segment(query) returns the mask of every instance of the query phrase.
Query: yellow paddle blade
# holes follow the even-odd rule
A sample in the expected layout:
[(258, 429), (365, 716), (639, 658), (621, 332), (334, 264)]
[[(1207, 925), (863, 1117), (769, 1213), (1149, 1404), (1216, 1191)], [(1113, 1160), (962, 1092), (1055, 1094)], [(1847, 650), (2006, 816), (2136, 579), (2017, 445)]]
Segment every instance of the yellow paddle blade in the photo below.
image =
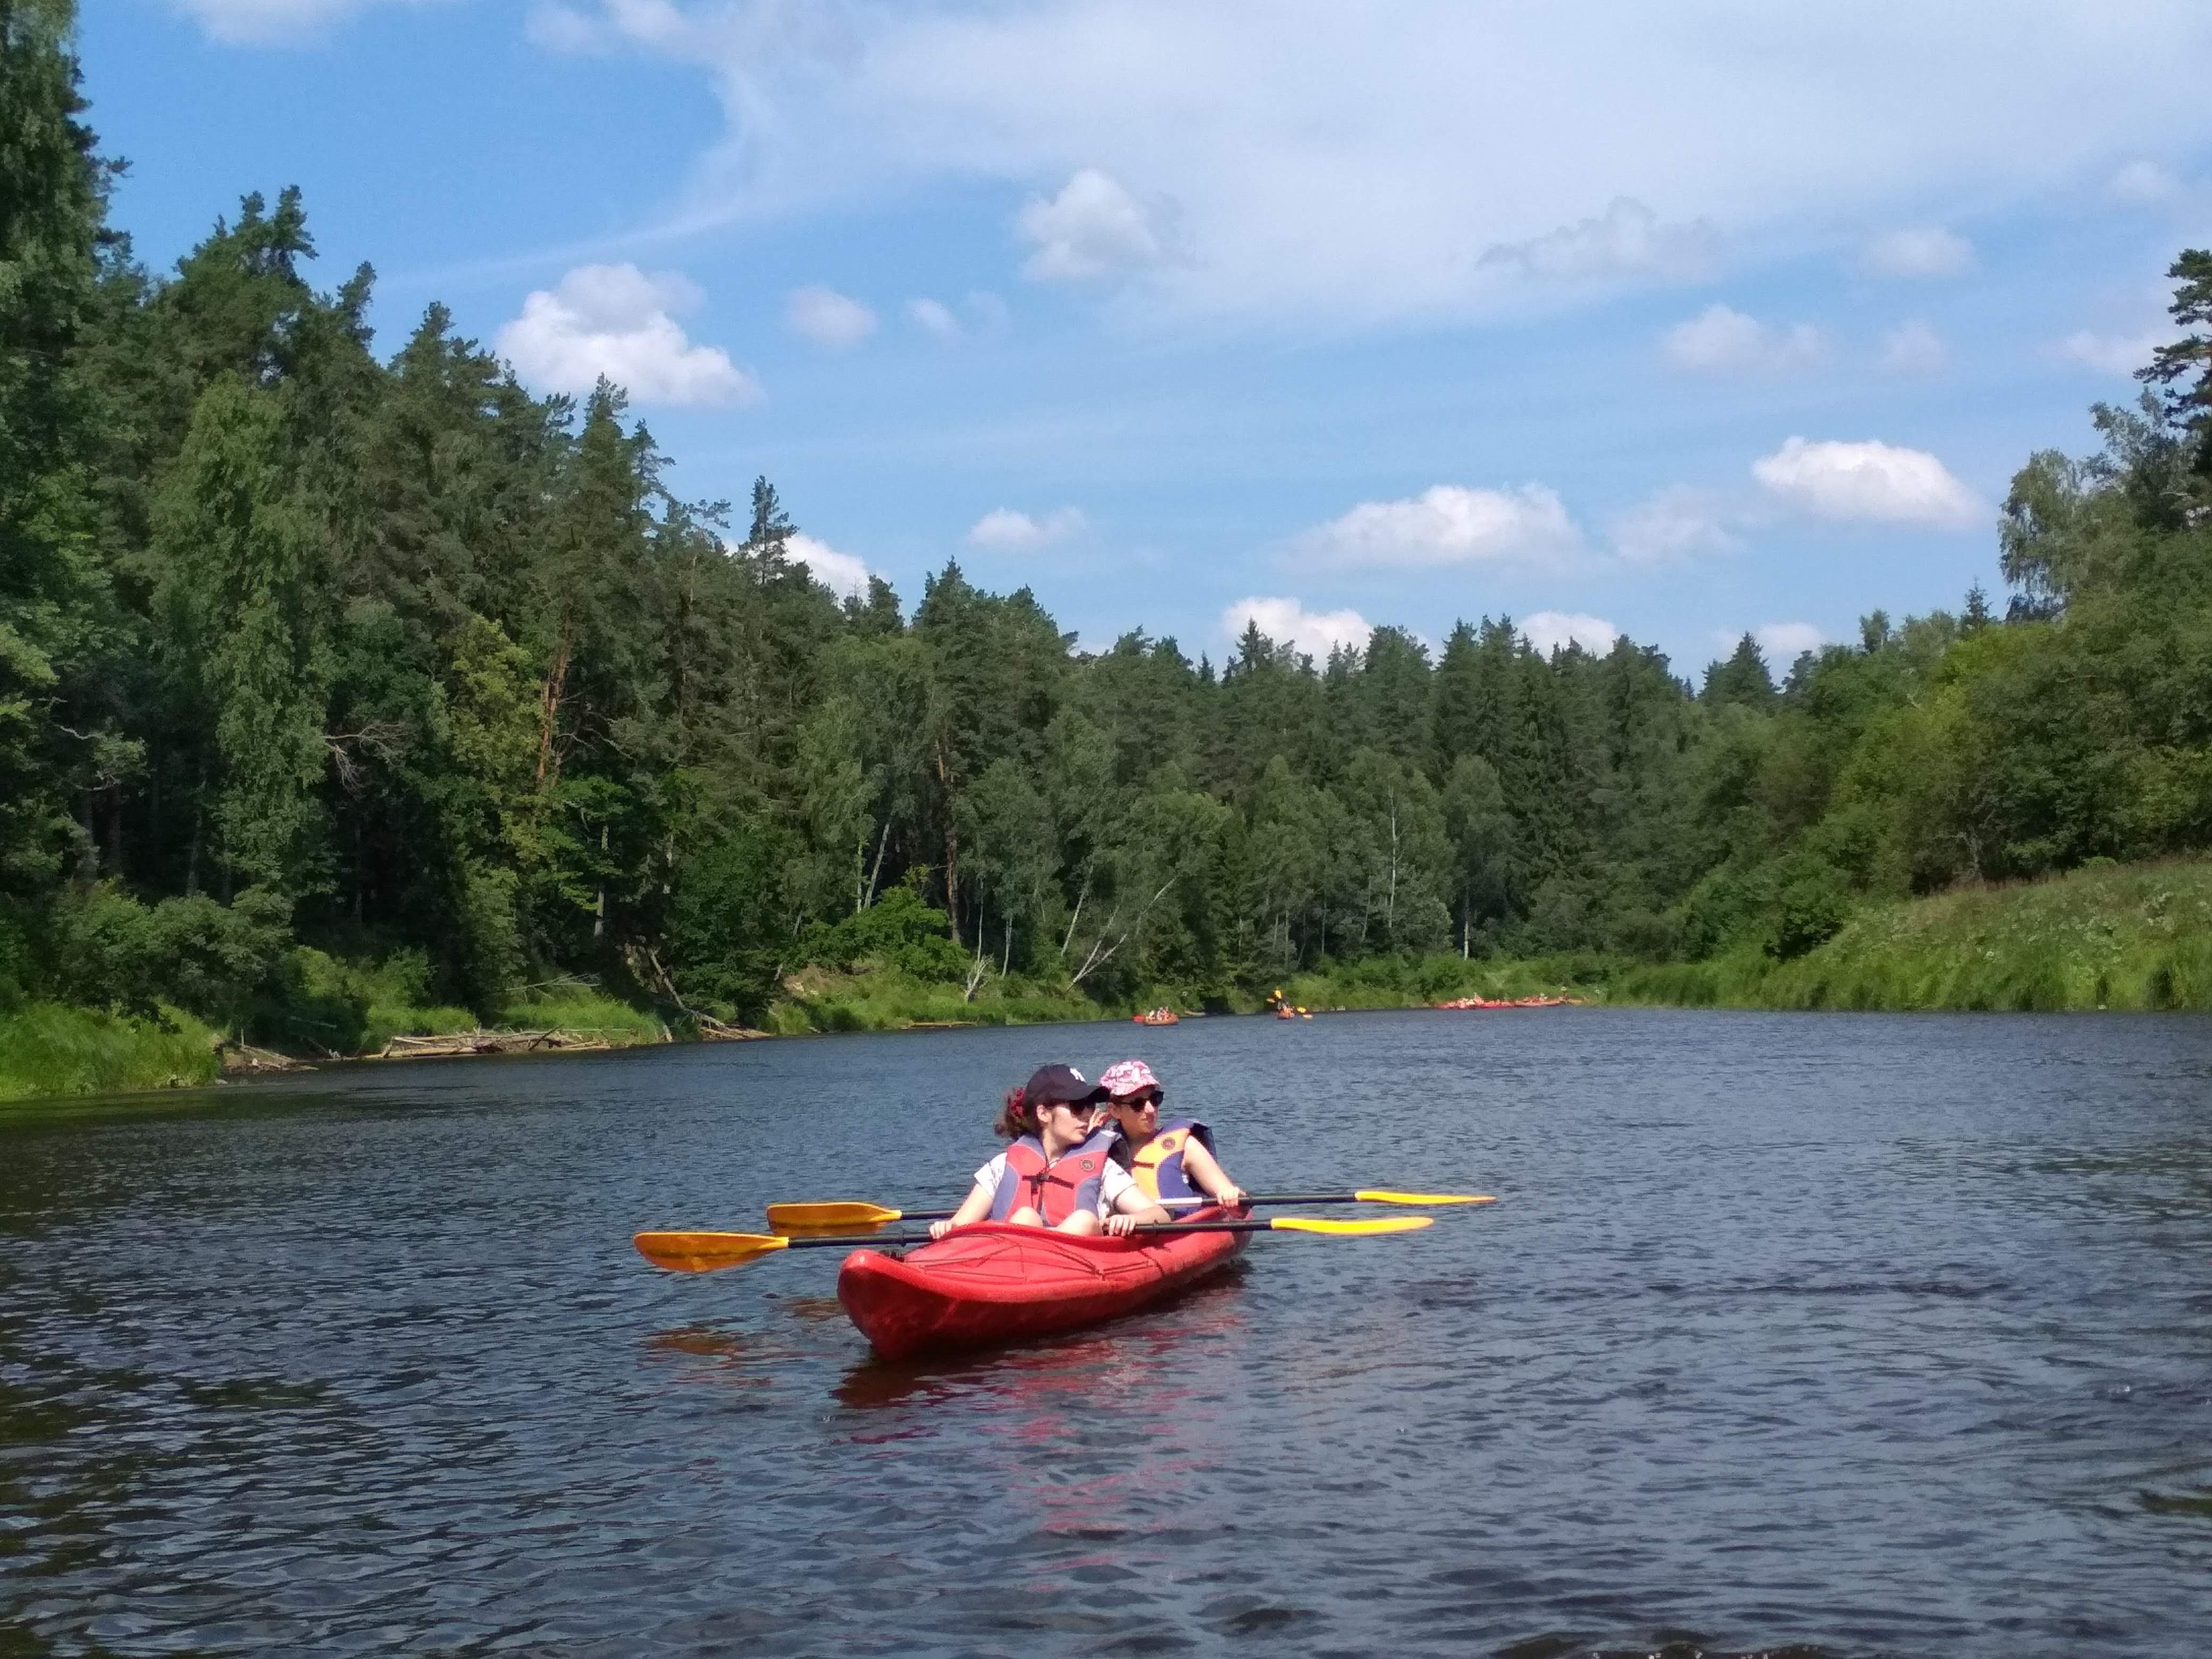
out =
[(1494, 1195), (1421, 1194), (1380, 1190), (1360, 1190), (1354, 1194), (1361, 1201), (1415, 1206), (1440, 1206), (1492, 1203), (1496, 1201)]
[(717, 1231), (641, 1231), (634, 1236), (635, 1248), (655, 1266), (675, 1272), (708, 1272), (746, 1262), (763, 1254), (788, 1248), (789, 1240), (778, 1237)]
[(1336, 1237), (1370, 1236), (1416, 1231), (1431, 1225), (1434, 1218), (1424, 1215), (1352, 1221), (1305, 1218), (1275, 1218), (1269, 1222), (1270, 1230), (1290, 1231)]
[(884, 1224), (901, 1219), (904, 1212), (861, 1201), (778, 1202), (767, 1206), (766, 1216), (771, 1227), (826, 1228)]

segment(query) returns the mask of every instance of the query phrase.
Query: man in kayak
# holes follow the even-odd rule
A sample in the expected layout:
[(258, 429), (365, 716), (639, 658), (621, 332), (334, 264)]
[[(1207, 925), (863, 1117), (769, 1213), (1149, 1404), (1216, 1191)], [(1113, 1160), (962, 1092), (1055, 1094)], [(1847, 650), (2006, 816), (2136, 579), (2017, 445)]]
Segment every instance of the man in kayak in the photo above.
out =
[(1052, 1228), (1073, 1234), (1123, 1233), (1138, 1221), (1170, 1221), (1171, 1214), (1143, 1194), (1131, 1174), (1109, 1154), (1115, 1133), (1110, 1128), (1093, 1129), (1094, 1109), (1107, 1096), (1070, 1066), (1050, 1065), (1039, 1068), (1022, 1087), (1009, 1092), (995, 1127), (1011, 1141), (1006, 1150), (975, 1171), (975, 1185), (952, 1218), (931, 1224), (932, 1237), (984, 1219)]
[[(1195, 1200), (1234, 1207), (1243, 1205), (1245, 1193), (1228, 1177), (1213, 1154), (1210, 1128), (1196, 1120), (1180, 1120), (1164, 1125), (1158, 1121), (1164, 1092), (1146, 1061), (1132, 1059), (1110, 1066), (1099, 1080), (1107, 1110), (1121, 1137), (1112, 1151), (1115, 1162), (1127, 1164), (1142, 1198), (1187, 1216), (1198, 1204), (1174, 1201)], [(1109, 1219), (1107, 1231), (1126, 1231), (1126, 1225)]]

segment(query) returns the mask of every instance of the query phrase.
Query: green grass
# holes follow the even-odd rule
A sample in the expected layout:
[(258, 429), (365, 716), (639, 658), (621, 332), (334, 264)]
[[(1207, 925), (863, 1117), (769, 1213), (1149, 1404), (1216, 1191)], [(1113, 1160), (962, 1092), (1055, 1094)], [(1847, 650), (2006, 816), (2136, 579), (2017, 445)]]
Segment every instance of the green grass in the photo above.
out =
[(0, 1101), (44, 1096), (107, 1093), (211, 1083), (220, 1074), (210, 1030), (191, 1017), (170, 1011), (171, 1030), (149, 1021), (49, 1003), (34, 1003), (0, 1016)]
[(785, 994), (769, 1007), (763, 1028), (776, 1035), (896, 1030), (919, 1024), (1024, 1024), (1099, 1019), (1114, 1012), (1083, 997), (1057, 993), (1019, 979), (987, 979), (972, 1000), (964, 998), (960, 986), (918, 980), (897, 969), (881, 969), (841, 974), (816, 968), (805, 970), (787, 981)]
[[(665, 1033), (659, 1017), (583, 988), (564, 988), (551, 994), (506, 1006), (498, 1010), (495, 1024), (508, 1029), (533, 1030), (554, 1028), (599, 1036), (617, 1046), (661, 1042)], [(475, 1028), (474, 1017), (463, 1015), (468, 1023), (450, 1029), (465, 1030)]]
[(1679, 1005), (1915, 1011), (2212, 1010), (2212, 863), (2195, 860), (2088, 868), (2033, 884), (1968, 888), (1863, 910), (1832, 940), (1801, 958), (1783, 964), (1749, 953), (1705, 963), (1632, 969), (1615, 987), (1615, 1000)]

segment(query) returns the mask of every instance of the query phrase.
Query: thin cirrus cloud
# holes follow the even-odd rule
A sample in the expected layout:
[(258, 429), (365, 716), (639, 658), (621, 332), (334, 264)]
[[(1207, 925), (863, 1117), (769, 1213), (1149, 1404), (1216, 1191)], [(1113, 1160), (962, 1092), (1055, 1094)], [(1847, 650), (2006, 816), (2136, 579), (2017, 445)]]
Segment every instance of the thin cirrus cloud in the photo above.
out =
[(986, 514), (965, 533), (969, 544), (995, 552), (1030, 552), (1063, 542), (1080, 532), (1086, 526), (1085, 515), (1078, 508), (1067, 506), (1037, 517), (1012, 508), (1000, 507)]
[(1923, 319), (1913, 319), (1899, 325), (1885, 334), (1877, 357), (1878, 367), (1885, 373), (1899, 376), (1923, 376), (1938, 373), (1948, 366), (1949, 354), (1939, 333)]
[(1348, 609), (1323, 612), (1309, 611), (1296, 597), (1250, 597), (1239, 599), (1224, 609), (1219, 620), (1223, 635), (1234, 641), (1255, 624), (1261, 635), (1276, 644), (1290, 644), (1298, 651), (1323, 660), (1337, 647), (1360, 649), (1366, 645), (1373, 627), (1358, 611)]
[(1786, 373), (1819, 364), (1827, 355), (1826, 339), (1815, 326), (1802, 323), (1785, 327), (1772, 326), (1717, 302), (1697, 316), (1676, 325), (1662, 337), (1662, 355), (1674, 366), (1694, 373), (1717, 375)]
[(2118, 200), (2137, 205), (2158, 205), (2174, 200), (2181, 194), (2182, 187), (2179, 180), (2162, 166), (2143, 158), (2126, 163), (2116, 171), (2107, 184), (2108, 193)]
[[(1052, 0), (1033, 6), (888, 5), (830, 0), (800, 9), (650, 0), (544, 0), (542, 9), (586, 21), (574, 40), (641, 50), (697, 67), (728, 112), (729, 131), (697, 164), (672, 217), (687, 225), (836, 210), (901, 187), (969, 186), (989, 200), (1031, 195), (1024, 246), (1034, 275), (1060, 281), (1140, 267), (1163, 313), (1375, 324), (1483, 313), (1528, 300), (1509, 276), (1658, 276), (1786, 242), (1808, 223), (1902, 222), (1929, 200), (2001, 200), (2111, 170), (2115, 156), (2184, 154), (2212, 140), (2212, 102), (2201, 95), (2202, 0), (2146, 0), (2121, 9), (2036, 0), (1929, 8), (1920, 0), (1866, 0), (1839, 30), (1832, 10), (1721, 0), (1710, 8), (1621, 7), (1595, 31), (1575, 9), (1522, 0), (1476, 8), (1432, 0), (1382, 0), (1352, 8), (1291, 0), (1280, 15), (1158, 0)], [(1175, 257), (1146, 203), (1176, 203)]]
[(1621, 635), (1621, 629), (1605, 618), (1586, 614), (1543, 611), (1525, 617), (1519, 623), (1520, 631), (1535, 650), (1547, 656), (1571, 644), (1577, 645), (1595, 656), (1608, 652)]
[(876, 313), (864, 303), (825, 287), (811, 285), (793, 289), (787, 298), (785, 314), (786, 325), (792, 332), (820, 346), (835, 350), (850, 349), (868, 337), (878, 325)]
[(1480, 267), (1509, 269), (1532, 278), (1592, 282), (1647, 276), (1689, 277), (1706, 274), (1719, 260), (1718, 234), (1706, 222), (1666, 223), (1652, 208), (1630, 197), (1617, 197), (1601, 216), (1585, 218), (1522, 242), (1493, 244), (1480, 255)]
[(1966, 239), (1940, 226), (1903, 227), (1872, 239), (1861, 252), (1862, 268), (1876, 276), (1904, 279), (1933, 279), (1959, 275), (1970, 268), (1975, 260), (1972, 244)]
[[(198, 21), (210, 37), (228, 46), (261, 46), (291, 43), (314, 37), (380, 0), (182, 0), (183, 9)], [(420, 0), (397, 0), (401, 3), (417, 3)]]
[(1418, 569), (1462, 566), (1551, 568), (1573, 559), (1583, 551), (1583, 539), (1556, 492), (1543, 484), (1531, 483), (1516, 488), (1494, 489), (1438, 484), (1412, 498), (1359, 503), (1338, 518), (1305, 532), (1292, 544), (1298, 552), (1319, 563), (1341, 568)]
[(2115, 377), (2131, 377), (2136, 370), (2149, 363), (2155, 349), (2169, 342), (2170, 336), (2152, 331), (2126, 334), (2106, 334), (2081, 330), (2059, 343), (2057, 354), (2063, 360)]
[(1741, 544), (1730, 524), (1732, 515), (1725, 503), (1711, 493), (1681, 485), (1662, 489), (1609, 520), (1607, 526), (1615, 555), (1628, 564), (1649, 567), (1688, 562), (1700, 556), (1731, 552)]
[(924, 296), (908, 300), (903, 310), (912, 324), (938, 340), (950, 342), (977, 335), (990, 335), (1004, 331), (1009, 321), (1008, 307), (996, 294), (982, 290), (971, 291), (964, 301), (964, 316), (949, 305), (933, 297)]
[(554, 289), (530, 293), (519, 316), (499, 331), (494, 345), (524, 381), (542, 389), (576, 393), (587, 392), (602, 376), (623, 387), (635, 402), (683, 406), (726, 406), (758, 403), (764, 394), (753, 377), (733, 364), (724, 349), (692, 343), (673, 314), (697, 307), (703, 296), (694, 283), (674, 273), (646, 274), (631, 264), (581, 266), (568, 273)]
[(1776, 501), (1800, 512), (1832, 521), (1915, 525), (1948, 530), (1966, 530), (1987, 524), (1990, 509), (1931, 453), (1877, 441), (1813, 441), (1792, 435), (1776, 452), (1753, 463), (1752, 476)]

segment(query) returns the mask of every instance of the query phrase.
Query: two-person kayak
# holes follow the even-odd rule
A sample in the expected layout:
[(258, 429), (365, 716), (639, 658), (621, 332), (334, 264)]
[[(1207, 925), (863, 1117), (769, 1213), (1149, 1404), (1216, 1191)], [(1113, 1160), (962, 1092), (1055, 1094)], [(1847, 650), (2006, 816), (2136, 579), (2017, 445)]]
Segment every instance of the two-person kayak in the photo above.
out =
[[(888, 1358), (1067, 1331), (1128, 1313), (1225, 1265), (1242, 1249), (1248, 1234), (1241, 1232), (1167, 1232), (1126, 1237), (1079, 1236), (1031, 1226), (981, 1222), (898, 1255), (863, 1248), (846, 1258), (837, 1279), (837, 1297), (852, 1321), (878, 1353)], [(1209, 1206), (1188, 1218), (1194, 1221), (1225, 1219), (1231, 1212)]]

